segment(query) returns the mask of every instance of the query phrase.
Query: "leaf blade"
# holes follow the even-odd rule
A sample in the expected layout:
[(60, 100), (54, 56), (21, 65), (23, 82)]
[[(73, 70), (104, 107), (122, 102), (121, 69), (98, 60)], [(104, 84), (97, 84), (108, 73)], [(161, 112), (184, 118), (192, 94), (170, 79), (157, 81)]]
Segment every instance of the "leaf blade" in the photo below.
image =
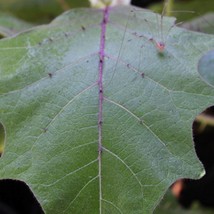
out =
[[(201, 51), (207, 50), (214, 40), (213, 36), (193, 33), (176, 28), (170, 33), (166, 50), (163, 55), (158, 54), (153, 42), (149, 40), (148, 25), (145, 21), (141, 24), (148, 30), (141, 34), (148, 36), (147, 40), (134, 34), (138, 27), (138, 21), (134, 26), (130, 25), (137, 20), (134, 15), (127, 16), (128, 7), (121, 13), (122, 7), (118, 9), (110, 9), (110, 18), (107, 28), (105, 54), (106, 53), (103, 81), (104, 87), (102, 141), (102, 197), (99, 196), (98, 177), (98, 118), (99, 88), (97, 84), (99, 60), (100, 24), (102, 17), (102, 10), (76, 10), (64, 14), (49, 25), (37, 28), (31, 32), (0, 42), (1, 50), (0, 54), (6, 56), (0, 63), (1, 80), (0, 115), (2, 122), (7, 129), (7, 142), (5, 152), (0, 163), (1, 169), (0, 174), (2, 178), (20, 179), (28, 184), (47, 213), (57, 212), (72, 213), (82, 213), (84, 208), (86, 213), (99, 213), (99, 200), (102, 200), (102, 212), (129, 213), (151, 213), (159, 202), (168, 187), (177, 179), (183, 177), (197, 178), (200, 174), (201, 166), (193, 149), (191, 134), (191, 128), (194, 117), (209, 105), (213, 104), (213, 89), (208, 86), (200, 80), (197, 70), (197, 62), (201, 55)], [(121, 24), (121, 16), (133, 19), (128, 22), (124, 40), (120, 41), (125, 32), (115, 28), (112, 23)], [(14, 65), (9, 57), (13, 53)], [(139, 21), (144, 19), (141, 13)], [(144, 14), (148, 20), (149, 13)], [(145, 51), (141, 53), (143, 44)], [(168, 28), (172, 27), (169, 20)], [(193, 41), (189, 45), (186, 41)], [(28, 56), (23, 61), (23, 56)], [(178, 41), (176, 45), (172, 43)]]

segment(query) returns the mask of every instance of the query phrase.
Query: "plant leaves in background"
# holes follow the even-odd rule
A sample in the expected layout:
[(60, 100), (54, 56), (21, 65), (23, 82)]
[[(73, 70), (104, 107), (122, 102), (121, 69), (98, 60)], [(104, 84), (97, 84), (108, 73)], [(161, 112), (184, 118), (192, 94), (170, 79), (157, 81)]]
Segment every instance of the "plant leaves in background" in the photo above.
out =
[[(214, 5), (214, 1), (212, 0), (206, 0), (202, 7), (202, 1), (200, 0), (190, 0), (186, 1), (174, 1), (173, 4), (173, 11), (184, 11), (182, 12), (172, 12), (172, 16), (176, 16), (177, 22), (185, 22), (197, 17), (213, 11)], [(162, 12), (163, 4), (158, 3), (153, 5), (149, 8), (155, 11), (160, 13)], [(194, 13), (184, 12), (186, 11), (194, 11)]]
[(48, 22), (61, 13), (66, 10), (77, 7), (89, 7), (89, 1), (87, 0), (44, 0), (40, 1), (36, 0), (9, 0), (11, 1), (0, 0), (0, 11), (4, 11), (12, 13), (16, 16), (27, 21), (32, 22)]
[[(201, 80), (197, 71), (197, 64), (202, 54), (214, 46), (214, 36), (190, 32), (173, 26), (174, 18), (164, 18), (162, 33), (167, 44), (162, 54), (158, 52), (155, 44), (160, 33), (156, 14), (146, 11), (137, 11), (128, 7), (110, 8), (109, 20), (106, 24), (106, 34), (101, 34), (105, 28), (105, 24), (100, 26), (103, 16), (103, 10), (87, 9), (78, 9), (67, 12), (55, 19), (51, 24), (42, 26), (13, 38), (3, 39), (0, 44), (0, 119), (7, 132), (5, 149), (0, 162), (0, 179), (21, 179), (30, 187), (46, 213), (85, 213), (90, 214), (101, 213), (151, 213), (160, 201), (169, 186), (176, 180), (183, 177), (198, 178), (203, 169), (195, 154), (192, 139), (192, 123), (195, 117), (207, 107), (214, 103), (214, 89)], [(100, 54), (104, 51), (100, 46), (101, 37), (106, 38), (103, 77), (100, 73)], [(102, 138), (100, 148), (98, 145), (100, 133), (97, 126), (102, 127)], [(97, 80), (101, 77), (104, 89), (100, 89)], [(102, 113), (102, 121), (98, 122), (100, 113)], [(104, 93), (104, 100), (98, 95)]]
[(194, 203), (191, 208), (192, 209), (185, 209), (181, 208), (181, 207), (176, 200), (173, 195), (169, 192), (167, 192), (167, 193), (164, 197), (164, 198), (154, 213), (155, 214), (213, 214), (213, 209), (205, 208), (201, 206), (197, 203)]
[(17, 18), (8, 14), (4, 13), (0, 13), (0, 37), (8, 37), (17, 34), (19, 32), (27, 29), (33, 27), (33, 25)]
[(183, 24), (181, 26), (187, 29), (191, 30), (205, 33), (214, 34), (214, 13), (209, 13), (205, 15), (194, 19), (192, 21), (186, 22)]

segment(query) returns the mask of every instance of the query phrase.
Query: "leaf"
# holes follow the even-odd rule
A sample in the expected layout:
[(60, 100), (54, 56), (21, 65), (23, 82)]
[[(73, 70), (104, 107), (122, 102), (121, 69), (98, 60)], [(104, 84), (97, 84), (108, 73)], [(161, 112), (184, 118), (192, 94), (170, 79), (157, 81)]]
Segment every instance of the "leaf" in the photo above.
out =
[(214, 25), (212, 24), (214, 21), (214, 13), (209, 13), (205, 15), (192, 20), (189, 22), (185, 22), (187, 23), (182, 24), (182, 28), (183, 27), (190, 30), (201, 32), (205, 33), (214, 34)]
[(89, 1), (87, 0), (80, 0), (82, 1), (76, 0), (44, 0), (40, 1), (36, 0), (9, 0), (11, 1), (0, 0), (0, 10), (12, 13), (16, 16), (22, 19), (32, 22), (48, 22), (55, 17), (64, 11), (70, 9), (70, 8), (81, 7), (88, 7), (89, 5)]
[(198, 68), (199, 73), (204, 81), (208, 84), (211, 84), (209, 85), (214, 86), (214, 73), (213, 75), (214, 67), (214, 50), (212, 50), (210, 51), (204, 55), (203, 55), (199, 61)]
[(0, 123), (0, 157), (2, 153), (4, 148), (5, 134), (3, 125)]
[(11, 36), (17, 34), (17, 33), (27, 29), (33, 27), (33, 25), (17, 18), (6, 13), (0, 13), (0, 36), (5, 37)]
[(160, 34), (156, 14), (127, 7), (109, 8), (109, 20), (107, 11), (91, 9), (76, 9), (63, 14), (48, 25), (41, 26), (12, 38), (0, 40), (0, 119), (7, 133), (5, 150), (0, 162), (0, 179), (21, 179), (30, 187), (46, 213), (124, 213), (151, 213), (160, 201), (169, 186), (176, 180), (183, 177), (198, 178), (202, 170), (201, 164), (197, 158), (193, 146), (191, 128), (194, 118), (214, 101), (214, 89), (201, 80), (197, 71), (198, 61), (205, 51), (214, 46), (214, 36), (191, 32), (172, 26), (174, 19), (165, 17), (161, 34), (165, 38), (166, 46), (162, 54), (158, 52), (155, 45)]
[[(193, 19), (203, 15), (210, 12), (211, 14), (213, 11), (214, 5), (214, 1), (212, 0), (206, 0), (206, 3), (204, 3), (200, 0), (193, 0), (189, 1), (174, 1), (173, 4), (173, 9), (172, 13), (174, 17), (175, 15), (178, 23), (183, 22), (189, 21)], [(161, 13), (163, 9), (163, 3), (158, 3), (153, 5), (149, 8), (157, 12), (159, 12)], [(194, 11), (193, 13), (189, 11)], [(210, 22), (211, 24), (212, 26), (212, 22)]]

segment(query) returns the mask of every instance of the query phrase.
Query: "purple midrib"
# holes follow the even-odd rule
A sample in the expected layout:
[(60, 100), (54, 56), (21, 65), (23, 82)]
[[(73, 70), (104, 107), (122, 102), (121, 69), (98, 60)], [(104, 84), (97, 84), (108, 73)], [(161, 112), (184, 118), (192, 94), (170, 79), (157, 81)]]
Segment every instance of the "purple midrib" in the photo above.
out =
[(103, 100), (103, 71), (104, 67), (105, 47), (105, 43), (106, 27), (108, 22), (109, 14), (109, 9), (107, 6), (103, 11), (103, 18), (101, 24), (101, 35), (100, 40), (99, 59), (99, 75), (98, 79), (99, 93), (99, 104), (98, 123), (98, 132), (99, 136), (98, 141), (98, 152), (99, 172), (98, 174), (99, 178), (99, 212), (100, 214), (102, 213), (102, 209), (101, 205), (102, 201), (102, 186), (101, 169), (101, 165), (102, 145), (102, 128)]

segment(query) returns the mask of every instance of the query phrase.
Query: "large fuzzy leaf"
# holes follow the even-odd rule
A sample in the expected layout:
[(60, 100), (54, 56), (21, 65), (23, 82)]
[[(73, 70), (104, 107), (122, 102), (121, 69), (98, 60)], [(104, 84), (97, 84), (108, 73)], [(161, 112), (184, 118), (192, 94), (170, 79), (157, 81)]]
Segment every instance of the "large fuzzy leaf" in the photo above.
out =
[[(214, 89), (201, 80), (197, 68), (198, 61), (205, 51), (214, 46), (214, 36), (190, 32), (176, 27), (171, 28), (174, 20), (166, 17), (161, 33), (155, 14), (144, 11), (137, 11), (128, 7), (119, 7), (103, 11), (90, 9), (70, 11), (59, 17), (49, 25), (38, 27), (14, 38), (3, 39), (0, 44), (0, 117), (6, 131), (6, 139), (5, 150), (0, 162), (0, 178), (20, 179), (28, 184), (46, 213), (128, 213), (151, 213), (159, 202), (167, 189), (176, 179), (185, 177), (198, 178), (201, 172), (202, 167), (196, 156), (192, 140), (192, 122), (197, 114), (214, 103)], [(167, 44), (162, 54), (157, 51), (155, 41), (162, 38)]]

